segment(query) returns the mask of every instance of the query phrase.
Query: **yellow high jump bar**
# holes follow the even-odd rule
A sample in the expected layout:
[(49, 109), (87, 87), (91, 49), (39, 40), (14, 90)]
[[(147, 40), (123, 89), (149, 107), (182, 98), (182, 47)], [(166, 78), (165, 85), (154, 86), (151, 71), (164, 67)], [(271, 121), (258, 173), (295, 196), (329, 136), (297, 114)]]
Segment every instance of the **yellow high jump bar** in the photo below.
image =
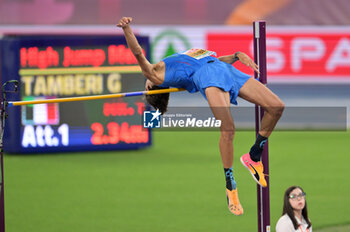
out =
[(130, 92), (113, 94), (100, 95), (90, 96), (72, 97), (68, 98), (44, 99), (40, 100), (24, 101), (18, 101), (8, 102), (8, 106), (17, 106), (35, 104), (56, 103), (68, 102), (79, 101), (93, 100), (102, 99), (116, 98), (127, 97), (135, 96), (148, 95), (161, 94), (175, 92), (183, 91), (186, 89), (180, 88), (170, 88), (168, 89), (164, 89), (145, 91)]

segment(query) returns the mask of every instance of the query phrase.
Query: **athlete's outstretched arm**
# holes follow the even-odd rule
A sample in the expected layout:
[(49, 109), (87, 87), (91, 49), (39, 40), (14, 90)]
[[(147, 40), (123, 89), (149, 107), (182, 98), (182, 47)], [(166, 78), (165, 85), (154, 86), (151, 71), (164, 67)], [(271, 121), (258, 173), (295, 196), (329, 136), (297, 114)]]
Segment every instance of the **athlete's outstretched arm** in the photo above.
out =
[(219, 60), (227, 63), (232, 64), (238, 60), (239, 60), (239, 59), (238, 55), (242, 52), (236, 52), (235, 54), (223, 56), (218, 57)]
[(230, 55), (218, 57), (219, 60), (227, 63), (232, 64), (236, 61), (238, 60), (242, 63), (251, 68), (258, 73), (259, 73), (258, 67), (250, 57), (246, 54), (242, 52), (237, 52), (237, 53)]
[(148, 80), (149, 78), (152, 82), (154, 78), (153, 71), (154, 71), (153, 66), (146, 58), (143, 53), (142, 49), (137, 40), (130, 26), (132, 19), (131, 17), (122, 17), (117, 25), (117, 26), (122, 28), (127, 42), (128, 47), (129, 47), (136, 58), (142, 70), (143, 75), (144, 75)]

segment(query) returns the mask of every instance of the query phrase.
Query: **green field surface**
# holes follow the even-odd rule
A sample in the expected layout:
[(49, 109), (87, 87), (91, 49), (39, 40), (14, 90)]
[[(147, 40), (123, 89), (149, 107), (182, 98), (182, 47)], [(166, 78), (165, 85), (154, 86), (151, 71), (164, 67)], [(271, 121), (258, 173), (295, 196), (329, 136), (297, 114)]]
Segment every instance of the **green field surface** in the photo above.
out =
[[(41, 154), (31, 155), (5, 155), (4, 163), (5, 191), (5, 219), (7, 232), (91, 232), (128, 231), (160, 232), (257, 231), (257, 206), (256, 185), (251, 176), (239, 161), (240, 155), (247, 152), (254, 141), (254, 131), (237, 131), (235, 141), (234, 174), (237, 181), (240, 199), (244, 209), (244, 216), (233, 216), (227, 208), (225, 193), (225, 179), (218, 148), (219, 132), (167, 132), (159, 131), (153, 134), (154, 145), (150, 148), (136, 151), (129, 151)], [(286, 188), (292, 185), (301, 185), (307, 194), (306, 198), (313, 227), (315, 232), (349, 231), (349, 226), (326, 229), (331, 226), (350, 224), (350, 185), (349, 176), (350, 152), (349, 148), (350, 132), (290, 132), (280, 131), (273, 134), (269, 140), (270, 165), (271, 232), (275, 230), (275, 225), (282, 211), (283, 195)]]

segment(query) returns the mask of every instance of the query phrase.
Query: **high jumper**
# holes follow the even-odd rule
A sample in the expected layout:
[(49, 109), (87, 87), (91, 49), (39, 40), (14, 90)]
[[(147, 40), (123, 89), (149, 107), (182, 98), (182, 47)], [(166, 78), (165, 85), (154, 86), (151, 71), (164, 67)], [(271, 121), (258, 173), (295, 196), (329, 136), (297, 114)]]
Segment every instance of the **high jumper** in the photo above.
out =
[[(186, 89), (189, 93), (200, 92), (208, 102), (213, 114), (217, 120), (221, 120), (219, 148), (225, 174), (226, 182), (226, 192), (229, 210), (236, 215), (243, 215), (243, 210), (238, 197), (237, 184), (233, 175), (233, 142), (235, 131), (235, 125), (230, 110), (230, 104), (237, 104), (236, 100), (238, 96), (248, 101), (264, 108), (265, 113), (262, 119), (261, 126), (255, 142), (248, 153), (244, 154), (240, 159), (242, 163), (249, 171), (256, 182), (263, 187), (268, 186), (265, 178), (263, 165), (261, 161), (261, 155), (266, 141), (274, 129), (284, 110), (284, 103), (270, 90), (258, 81), (232, 66), (235, 61), (239, 61), (259, 73), (258, 67), (250, 57), (242, 52), (237, 52), (233, 54), (219, 57), (214, 57), (215, 53), (204, 49), (193, 49), (172, 55), (155, 64), (151, 64), (145, 56), (130, 26), (132, 19), (131, 17), (122, 17), (117, 26), (122, 28), (128, 45), (136, 58), (142, 70), (143, 75), (147, 78), (145, 86), (146, 90), (162, 89), (172, 87)], [(151, 105), (162, 113), (166, 112), (169, 98), (169, 93), (156, 95), (147, 95), (146, 99)]]

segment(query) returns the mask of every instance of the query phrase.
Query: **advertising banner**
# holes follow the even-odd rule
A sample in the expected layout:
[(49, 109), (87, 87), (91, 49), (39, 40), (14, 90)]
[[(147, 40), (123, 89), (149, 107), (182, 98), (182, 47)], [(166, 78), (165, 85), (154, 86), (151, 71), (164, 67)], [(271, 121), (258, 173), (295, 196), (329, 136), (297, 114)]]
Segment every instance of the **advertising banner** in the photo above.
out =
[[(339, 28), (328, 28), (312, 27), (308, 28), (296, 27), (291, 28), (271, 27), (267, 32), (267, 63), (268, 77), (270, 81), (280, 81), (303, 82), (324, 81), (329, 82), (350, 81), (350, 28), (343, 29)], [(238, 51), (244, 52), (253, 58), (253, 37), (252, 28), (248, 27), (160, 27), (137, 27), (137, 32), (150, 36), (151, 42), (151, 53), (152, 62), (158, 62), (163, 58), (175, 52), (180, 52), (192, 48), (204, 48), (216, 52), (218, 56), (232, 54)], [(249, 74), (253, 75), (253, 71), (238, 62), (234, 65), (239, 69)]]

